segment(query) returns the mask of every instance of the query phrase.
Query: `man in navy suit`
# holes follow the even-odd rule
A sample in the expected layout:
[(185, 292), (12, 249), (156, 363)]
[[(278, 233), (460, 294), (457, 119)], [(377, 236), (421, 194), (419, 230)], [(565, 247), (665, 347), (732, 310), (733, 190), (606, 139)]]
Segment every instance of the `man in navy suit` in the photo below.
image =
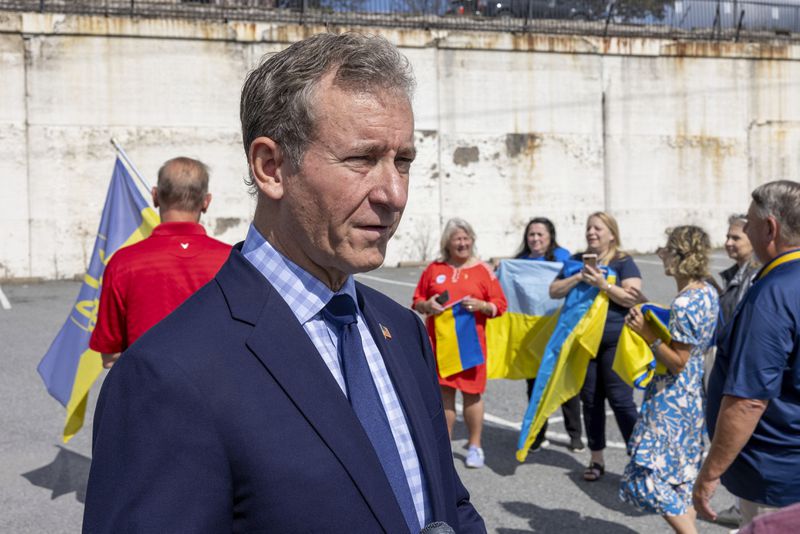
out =
[(430, 522), (444, 521), (459, 533), (485, 532), (485, 527), (454, 469), (431, 350), (422, 323), (411, 311), (353, 280), (352, 274), (377, 268), (383, 261), (387, 242), (396, 230), (407, 200), (409, 168), (415, 156), (411, 94), (414, 84), (407, 59), (384, 39), (353, 34), (321, 34), (297, 43), (267, 59), (247, 77), (240, 100), (243, 137), (257, 208), (245, 242), (236, 246), (216, 278), (130, 347), (106, 378), (95, 413), (92, 464), (86, 498), (84, 532), (250, 532), (415, 533)]

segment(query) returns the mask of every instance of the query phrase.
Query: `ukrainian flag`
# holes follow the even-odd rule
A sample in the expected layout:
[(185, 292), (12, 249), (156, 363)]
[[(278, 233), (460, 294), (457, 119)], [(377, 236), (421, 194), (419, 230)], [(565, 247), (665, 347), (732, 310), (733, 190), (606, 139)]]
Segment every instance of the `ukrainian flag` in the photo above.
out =
[(436, 338), (436, 355), (439, 374), (444, 378), (484, 363), (484, 355), (478, 336), (474, 314), (463, 308), (460, 301), (434, 317), (434, 323)]
[[(604, 329), (608, 307), (608, 295), (596, 288), (580, 282), (568, 294), (558, 314), (551, 332), (543, 329), (530, 345), (535, 354), (541, 354), (541, 360), (530, 402), (523, 419), (516, 456), (519, 462), (525, 462), (529, 449), (546, 420), (561, 404), (578, 394), (584, 382), (589, 361), (596, 356)], [(564, 266), (565, 276), (571, 276), (583, 268), (582, 263), (570, 259)], [(615, 284), (617, 274), (611, 269), (603, 267), (608, 283)]]
[(489, 319), (486, 324), (487, 374), (488, 379), (522, 379), (535, 377), (541, 358), (541, 353), (536, 358), (529, 348), (532, 342), (543, 329), (552, 332), (554, 325), (552, 321), (563, 299), (554, 300), (549, 297), (549, 286), (563, 267), (563, 263), (555, 262), (520, 260), (504, 260), (499, 265), (497, 276), (509, 305), (506, 313), (496, 318)]
[(90, 388), (102, 370), (101, 356), (87, 347), (95, 325), (103, 271), (112, 254), (118, 249), (144, 239), (159, 222), (158, 215), (150, 208), (121, 161), (117, 158), (106, 199), (90, 263), (76, 302), (67, 319), (37, 369), (51, 395), (66, 407), (67, 414), (63, 435), (64, 442), (69, 441), (82, 427)]
[[(656, 361), (650, 348), (644, 339), (626, 325), (622, 329), (618, 343), (612, 368), (624, 381), (633, 387), (640, 389), (645, 389), (655, 375), (663, 375), (667, 373), (666, 367), (661, 363)], [(644, 319), (651, 326), (658, 337), (665, 343), (670, 343), (669, 320), (670, 312), (669, 308), (649, 303), (640, 306)]]

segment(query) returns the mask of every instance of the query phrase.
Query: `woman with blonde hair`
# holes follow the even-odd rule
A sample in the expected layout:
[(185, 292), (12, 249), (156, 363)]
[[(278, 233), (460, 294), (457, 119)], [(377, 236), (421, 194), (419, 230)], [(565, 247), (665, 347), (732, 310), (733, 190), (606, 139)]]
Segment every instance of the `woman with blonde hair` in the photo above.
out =
[(643, 317), (640, 308), (631, 309), (625, 323), (648, 343), (657, 362), (666, 367), (667, 374), (654, 376), (646, 388), (640, 414), (629, 444), (631, 459), (624, 472), (620, 487), (620, 498), (643, 510), (659, 513), (677, 533), (696, 534), (696, 514), (692, 504), (692, 489), (702, 462), (704, 421), (703, 367), (704, 353), (712, 343), (719, 311), (718, 292), (710, 280), (708, 269), (710, 242), (708, 235), (697, 226), (680, 226), (668, 232), (667, 245), (659, 250), (665, 274), (675, 279), (678, 292), (670, 307), (669, 329), (671, 341), (664, 344)]
[[(612, 369), (617, 343), (629, 308), (642, 301), (641, 284), (641, 274), (632, 257), (623, 251), (618, 225), (613, 216), (604, 212), (596, 212), (588, 216), (585, 235), (587, 243), (586, 251), (572, 256), (573, 260), (584, 261), (583, 269), (571, 276), (566, 276), (563, 270), (550, 286), (550, 297), (563, 298), (575, 287), (582, 282), (598, 288), (609, 297), (609, 305), (601, 342), (596, 357), (590, 360), (580, 396), (583, 407), (584, 424), (591, 456), (589, 464), (583, 474), (584, 481), (598, 481), (604, 475), (605, 423), (605, 400), (609, 401), (622, 435), (626, 442), (630, 437), (637, 418), (637, 410), (633, 400), (633, 390)], [(609, 284), (600, 266), (606, 266), (617, 274), (615, 284)]]
[(477, 258), (474, 245), (476, 237), (471, 225), (462, 219), (454, 218), (447, 222), (441, 237), (441, 257), (423, 271), (413, 297), (413, 309), (426, 316), (426, 325), (434, 351), (437, 356), (437, 371), (439, 366), (434, 318), (455, 302), (459, 302), (465, 310), (474, 314), (478, 339), (484, 356), (484, 363), (446, 377), (438, 375), (448, 429), (451, 437), (456, 417), (455, 406), (456, 390), (461, 391), (463, 398), (463, 415), (469, 433), (468, 450), (465, 465), (471, 468), (481, 468), (484, 464), (484, 454), (481, 444), (481, 437), (484, 413), (483, 395), (487, 381), (485, 359), (486, 352), (485, 325), (487, 319), (498, 316), (505, 312), (507, 305), (505, 297), (492, 269)]

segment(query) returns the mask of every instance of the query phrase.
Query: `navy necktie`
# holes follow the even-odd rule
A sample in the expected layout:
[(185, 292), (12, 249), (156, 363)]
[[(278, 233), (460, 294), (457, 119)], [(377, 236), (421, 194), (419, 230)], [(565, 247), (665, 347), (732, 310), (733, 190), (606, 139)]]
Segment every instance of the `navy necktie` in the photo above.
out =
[(338, 330), (338, 351), (350, 403), (354, 411), (371, 442), (390, 484), (410, 531), (416, 533), (420, 527), (410, 489), (395, 441), (379, 395), (371, 374), (363, 348), (361, 337), (358, 330), (356, 304), (349, 295), (335, 295), (323, 309), (323, 316)]

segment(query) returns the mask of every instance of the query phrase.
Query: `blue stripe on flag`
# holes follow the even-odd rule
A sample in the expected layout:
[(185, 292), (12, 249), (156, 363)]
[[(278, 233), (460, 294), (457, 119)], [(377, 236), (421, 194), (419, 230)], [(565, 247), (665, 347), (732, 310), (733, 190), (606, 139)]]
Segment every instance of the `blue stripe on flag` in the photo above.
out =
[(455, 321), (456, 336), (458, 343), (460, 361), (461, 359), (462, 369), (466, 370), (481, 364), (484, 362), (484, 357), (478, 337), (475, 318), (473, 313), (465, 310), (460, 303), (456, 303), (453, 307), (453, 314)]
[(37, 368), (50, 394), (66, 407), (71, 395), (80, 357), (88, 348), (89, 341), (96, 322), (100, 280), (108, 259), (142, 224), (142, 210), (148, 206), (124, 165), (117, 158), (109, 187), (90, 263), (76, 302), (64, 324)]

